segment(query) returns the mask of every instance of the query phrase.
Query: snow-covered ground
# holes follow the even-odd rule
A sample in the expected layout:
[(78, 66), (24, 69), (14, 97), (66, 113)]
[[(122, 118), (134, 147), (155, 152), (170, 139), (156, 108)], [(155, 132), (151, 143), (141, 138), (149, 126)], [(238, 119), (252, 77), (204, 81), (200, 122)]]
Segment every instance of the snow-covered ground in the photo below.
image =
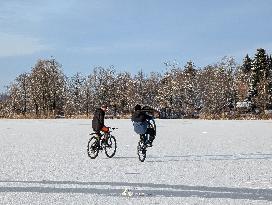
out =
[(89, 137), (91, 120), (70, 120), (60, 119), (58, 120), (0, 120), (0, 161), (0, 204), (141, 204), (259, 204), (272, 204), (272, 121), (213, 121), (191, 120), (157, 120), (157, 137), (152, 148), (148, 148), (146, 161), (142, 163), (137, 159), (136, 148), (138, 137), (133, 131), (130, 120), (106, 120), (107, 125), (120, 128), (113, 133), (117, 139), (118, 146), (116, 154), (112, 159), (108, 159), (102, 151), (94, 161), (87, 156), (86, 148)]

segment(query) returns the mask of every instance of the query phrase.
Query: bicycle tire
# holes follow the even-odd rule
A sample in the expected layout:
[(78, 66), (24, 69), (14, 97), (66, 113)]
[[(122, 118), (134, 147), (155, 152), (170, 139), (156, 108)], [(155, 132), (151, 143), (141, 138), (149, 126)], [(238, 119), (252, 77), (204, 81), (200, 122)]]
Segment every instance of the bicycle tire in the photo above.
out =
[(87, 152), (88, 156), (92, 159), (94, 159), (98, 156), (99, 150), (99, 139), (98, 141), (97, 137), (91, 137), (88, 142), (87, 148)]
[(137, 151), (138, 157), (141, 162), (144, 162), (146, 158), (146, 147), (145, 143), (141, 140), (138, 142)]
[(108, 158), (112, 158), (115, 155), (117, 146), (116, 139), (114, 136), (110, 135), (107, 140), (106, 144), (104, 145), (105, 153)]

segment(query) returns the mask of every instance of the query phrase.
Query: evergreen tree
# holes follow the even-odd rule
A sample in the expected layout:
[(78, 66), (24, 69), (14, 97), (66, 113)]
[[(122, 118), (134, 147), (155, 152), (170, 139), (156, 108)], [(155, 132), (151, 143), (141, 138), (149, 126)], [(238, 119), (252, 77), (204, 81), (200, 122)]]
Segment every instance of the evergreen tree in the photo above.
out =
[(267, 56), (268, 66), (268, 77), (267, 75), (268, 81), (268, 100), (267, 105), (268, 103), (267, 109), (272, 109), (272, 56), (270, 55), (271, 56)]
[(225, 76), (224, 84), (225, 88), (225, 90), (224, 92), (226, 101), (224, 102), (226, 103), (224, 109), (225, 112), (234, 109), (235, 105), (238, 100), (238, 92), (235, 86), (235, 74), (237, 73), (238, 69), (237, 63), (236, 63), (234, 58), (232, 57), (227, 57), (225, 56), (221, 61), (218, 66), (222, 69)]
[(248, 101), (249, 99), (249, 93), (250, 77), (250, 73), (245, 73), (244, 71), (244, 67), (242, 66), (238, 66), (238, 70), (235, 72), (234, 79), (234, 88), (237, 94), (237, 101)]
[(252, 61), (250, 57), (247, 55), (249, 54), (247, 54), (243, 61), (243, 69), (244, 73), (248, 73), (251, 72), (252, 66)]
[(261, 110), (259, 111), (263, 111), (266, 109), (268, 100), (269, 80), (268, 81), (269, 73), (269, 64), (265, 49), (259, 48), (261, 49), (257, 49), (257, 53), (255, 55), (254, 62), (253, 60), (252, 74), (250, 90), (250, 93), (253, 98), (254, 104)]
[(108, 103), (111, 107), (109, 113), (117, 117), (119, 114), (126, 115), (132, 110), (137, 103), (161, 109), (163, 114), (162, 117), (171, 118), (179, 118), (185, 116), (192, 116), (195, 110), (201, 109), (201, 113), (205, 116), (221, 116), (221, 114), (234, 107), (235, 103), (239, 101), (249, 100), (262, 111), (272, 108), (272, 57), (266, 54), (265, 49), (258, 49), (253, 60), (248, 55), (244, 58), (243, 65), (239, 66), (235, 63), (234, 59), (226, 57), (216, 64), (207, 66), (202, 69), (197, 69), (191, 60), (185, 66), (181, 68), (178, 63), (166, 63), (167, 70), (164, 74), (156, 73), (145, 74), (141, 69), (133, 78), (129, 72), (115, 74), (115, 69), (111, 67), (107, 69), (100, 67), (94, 68), (92, 72), (87, 78), (78, 73), (68, 79), (61, 70), (61, 65), (54, 59), (38, 60), (35, 66), (29, 74), (25, 73), (19, 75), (9, 87), (7, 95), (0, 100), (0, 116), (15, 117), (19, 115), (41, 117), (51, 117), (57, 114), (64, 111), (67, 116), (88, 115), (94, 111), (96, 107), (104, 103)]

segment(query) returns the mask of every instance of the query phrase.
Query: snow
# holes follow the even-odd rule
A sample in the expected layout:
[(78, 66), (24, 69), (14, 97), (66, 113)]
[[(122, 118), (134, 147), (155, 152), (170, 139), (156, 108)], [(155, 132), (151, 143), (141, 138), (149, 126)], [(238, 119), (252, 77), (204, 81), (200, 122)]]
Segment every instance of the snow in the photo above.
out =
[(251, 106), (252, 106), (250, 101), (245, 101), (241, 102), (237, 102), (236, 105), (237, 108), (251, 108)]
[(89, 158), (86, 151), (91, 125), (91, 120), (69, 120), (65, 119), (47, 120), (7, 120), (1, 119), (0, 124), (1, 161), (0, 166), (0, 204), (225, 204), (272, 204), (272, 121), (215, 121), (193, 120), (157, 120), (157, 135), (152, 148), (147, 149), (147, 158), (143, 163), (138, 160), (136, 152), (138, 137), (133, 131), (131, 120), (106, 120), (107, 125), (120, 128), (113, 132), (118, 144), (116, 155), (111, 160), (101, 151), (95, 160)]

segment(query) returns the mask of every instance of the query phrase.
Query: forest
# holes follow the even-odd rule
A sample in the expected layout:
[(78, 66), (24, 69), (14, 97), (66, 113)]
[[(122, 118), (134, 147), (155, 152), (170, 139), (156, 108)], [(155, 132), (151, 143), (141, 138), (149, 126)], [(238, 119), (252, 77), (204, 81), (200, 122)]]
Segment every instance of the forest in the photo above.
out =
[(164, 63), (165, 69), (163, 73), (156, 72), (146, 73), (142, 69), (133, 75), (128, 72), (117, 72), (113, 65), (107, 68), (97, 67), (90, 69), (89, 75), (85, 76), (80, 73), (76, 73), (72, 76), (66, 76), (60, 63), (55, 59), (39, 59), (29, 73), (22, 73), (7, 87), (6, 92), (0, 94), (0, 118), (89, 118), (97, 107), (106, 102), (110, 107), (106, 117), (115, 118), (129, 118), (136, 104), (146, 105), (156, 111), (156, 117), (163, 118), (189, 118), (212, 119), (272, 119), (272, 57), (262, 48), (258, 48), (254, 56), (245, 55), (243, 62), (240, 66), (233, 57), (225, 57), (215, 64), (197, 68), (193, 61), (189, 61), (183, 66), (170, 62)]

